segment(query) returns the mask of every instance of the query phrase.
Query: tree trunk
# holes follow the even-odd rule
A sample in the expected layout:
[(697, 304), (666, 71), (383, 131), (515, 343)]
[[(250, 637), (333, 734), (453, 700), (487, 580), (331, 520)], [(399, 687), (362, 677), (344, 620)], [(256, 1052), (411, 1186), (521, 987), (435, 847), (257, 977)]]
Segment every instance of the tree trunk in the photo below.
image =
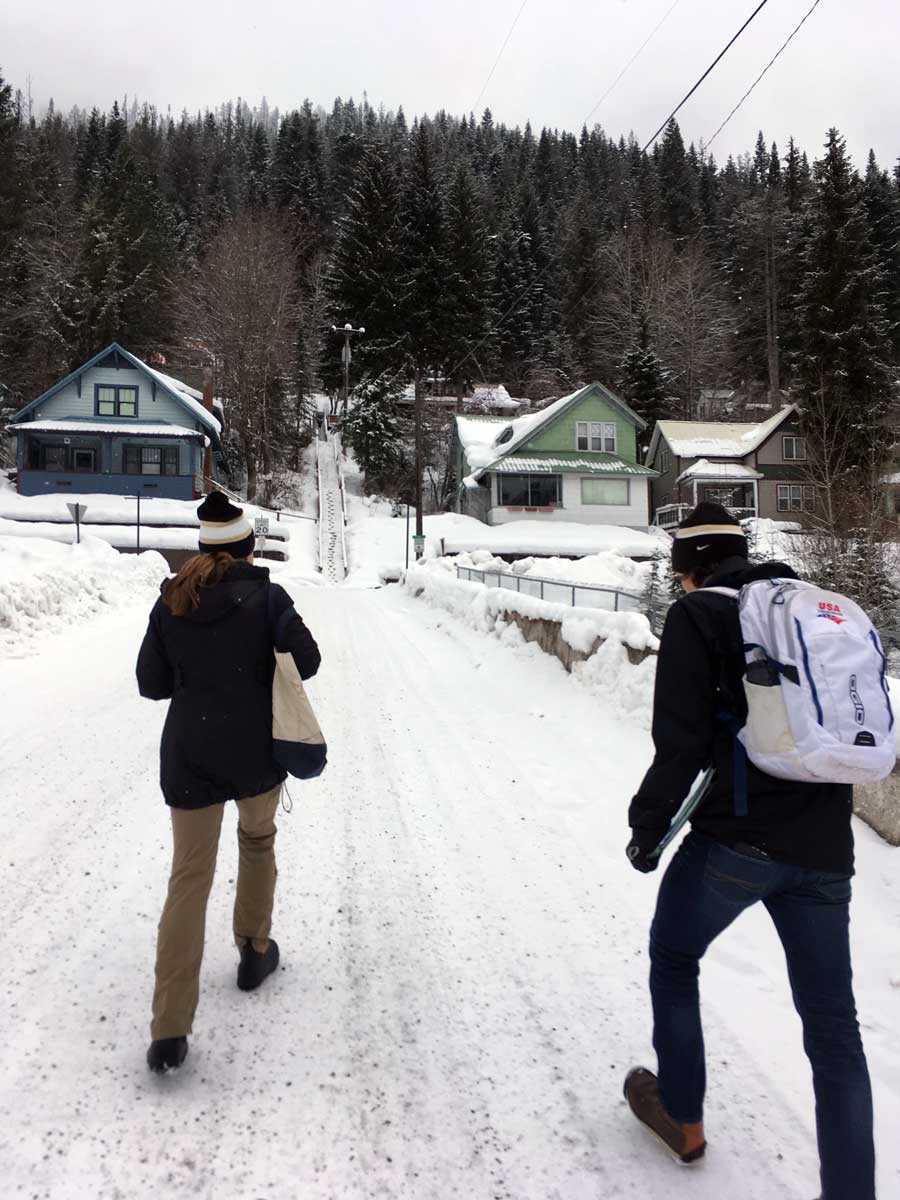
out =
[(778, 338), (778, 308), (777, 275), (774, 234), (770, 221), (766, 229), (765, 247), (765, 289), (768, 374), (768, 392), (770, 403), (775, 404), (780, 396), (780, 372)]

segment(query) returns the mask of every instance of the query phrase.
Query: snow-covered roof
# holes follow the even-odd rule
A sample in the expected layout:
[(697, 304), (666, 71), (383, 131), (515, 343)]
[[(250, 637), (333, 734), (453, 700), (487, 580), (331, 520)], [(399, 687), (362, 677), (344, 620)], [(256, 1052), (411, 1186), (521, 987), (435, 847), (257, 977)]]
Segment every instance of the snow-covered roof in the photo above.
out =
[(179, 400), (204, 424), (212, 428), (217, 435), (221, 434), (222, 425), (213, 413), (206, 409), (202, 402), (202, 393), (186, 384), (147, 365), (142, 363), (147, 373), (163, 386), (170, 394), (174, 393)]
[(788, 416), (796, 411), (795, 406), (791, 405), (783, 408), (773, 416), (761, 423), (697, 422), (665, 420), (658, 422), (654, 440), (654, 450), (660, 436), (664, 437), (674, 454), (683, 458), (742, 458), (757, 449)]
[(513, 399), (503, 384), (477, 386), (473, 388), (473, 393), (469, 400), (475, 402), (480, 402), (495, 409), (512, 412), (520, 408), (523, 402)]
[(679, 476), (676, 482), (680, 483), (689, 479), (746, 481), (762, 479), (763, 475), (742, 463), (733, 461), (723, 462), (711, 462), (705, 458), (701, 458)]
[(480, 473), (501, 457), (508, 457), (519, 446), (528, 440), (537, 429), (549, 422), (580, 393), (576, 392), (561, 398), (543, 410), (512, 419), (479, 418), (464, 416), (457, 416), (457, 427), (467, 462), (474, 473)]
[(649, 476), (656, 473), (641, 465), (627, 462), (609, 453), (586, 457), (574, 452), (551, 452), (538, 457), (510, 455), (505, 457), (494, 464), (493, 469), (499, 473), (565, 473), (619, 475), (623, 474)]
[[(525, 444), (541, 429), (549, 425), (573, 403), (591, 391), (597, 389), (643, 429), (646, 424), (621, 401), (600, 384), (590, 384), (558, 399), (540, 411), (509, 419), (502, 419), (468, 416), (457, 416), (456, 420), (459, 439), (471, 473), (464, 481), (467, 486), (473, 486), (486, 469), (500, 469), (500, 460), (508, 461), (519, 447)], [(568, 456), (555, 453), (556, 458)], [(542, 454), (539, 461), (547, 461)], [(634, 473), (648, 473), (641, 469)]]
[(475, 470), (494, 460), (498, 456), (493, 444), (499, 432), (510, 424), (507, 418), (477, 415), (457, 415), (456, 420), (456, 431), (466, 459), (471, 469)]
[(162, 422), (156, 423), (133, 421), (126, 425), (123, 419), (116, 423), (100, 421), (69, 419), (64, 418), (57, 420), (48, 419), (22, 422), (6, 426), (11, 431), (23, 430), (29, 432), (93, 434), (103, 434), (204, 439), (204, 434), (198, 430)]
[(20, 420), (29, 412), (35, 409), (88, 370), (102, 362), (110, 355), (116, 356), (147, 376), (154, 384), (159, 386), (212, 433), (217, 443), (221, 430), (221, 424), (215, 416), (205, 408), (202, 402), (202, 393), (179, 380), (155, 369), (126, 350), (118, 342), (113, 342), (90, 359), (17, 412), (14, 419)]

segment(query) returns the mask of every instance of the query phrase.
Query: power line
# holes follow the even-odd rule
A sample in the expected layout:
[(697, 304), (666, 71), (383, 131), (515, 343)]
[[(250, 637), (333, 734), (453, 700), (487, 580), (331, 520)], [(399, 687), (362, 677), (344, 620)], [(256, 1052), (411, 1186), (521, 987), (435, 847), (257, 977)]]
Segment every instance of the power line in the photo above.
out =
[(719, 134), (724, 129), (777, 60), (818, 6), (821, 0), (814, 0), (813, 4), (799, 23), (743, 96), (711, 137), (705, 144), (705, 148), (708, 148)]
[(473, 106), (472, 111), (476, 110), (483, 96), (489, 85), (509, 41), (524, 10), (529, 0), (522, 0), (522, 3), (509, 29), (495, 61), (481, 90)]
[(758, 6), (687, 94), (642, 148), (642, 152), (646, 152), (670, 122), (706, 79), (766, 4), (769, 0), (762, 0)]
[(597, 110), (611, 94), (631, 67), (637, 60), (681, 1), (675, 0), (635, 53), (622, 69), (618, 75), (589, 112), (584, 120), (583, 125), (587, 123)]

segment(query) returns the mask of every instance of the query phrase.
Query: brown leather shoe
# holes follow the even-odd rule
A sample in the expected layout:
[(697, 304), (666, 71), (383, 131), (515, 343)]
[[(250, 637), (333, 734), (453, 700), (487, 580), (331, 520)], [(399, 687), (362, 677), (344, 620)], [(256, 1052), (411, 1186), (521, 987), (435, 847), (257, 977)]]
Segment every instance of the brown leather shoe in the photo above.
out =
[(626, 1078), (623, 1091), (630, 1108), (639, 1121), (683, 1164), (691, 1164), (703, 1157), (706, 1147), (702, 1123), (679, 1123), (667, 1114), (660, 1101), (656, 1076), (644, 1067), (631, 1069)]

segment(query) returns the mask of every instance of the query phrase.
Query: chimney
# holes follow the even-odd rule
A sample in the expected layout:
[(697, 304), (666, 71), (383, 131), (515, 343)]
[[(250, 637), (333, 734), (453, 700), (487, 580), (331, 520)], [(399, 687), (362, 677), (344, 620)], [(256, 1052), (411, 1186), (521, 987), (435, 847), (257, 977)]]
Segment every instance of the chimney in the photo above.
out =
[(206, 365), (203, 370), (202, 397), (203, 406), (211, 413), (213, 412), (213, 371), (211, 365)]
[[(213, 373), (212, 364), (208, 362), (203, 371), (202, 394), (202, 405), (213, 416)], [(202, 456), (203, 470), (203, 479), (201, 485), (201, 494), (205, 494), (212, 489), (212, 480), (213, 463), (211, 449), (207, 446)]]

